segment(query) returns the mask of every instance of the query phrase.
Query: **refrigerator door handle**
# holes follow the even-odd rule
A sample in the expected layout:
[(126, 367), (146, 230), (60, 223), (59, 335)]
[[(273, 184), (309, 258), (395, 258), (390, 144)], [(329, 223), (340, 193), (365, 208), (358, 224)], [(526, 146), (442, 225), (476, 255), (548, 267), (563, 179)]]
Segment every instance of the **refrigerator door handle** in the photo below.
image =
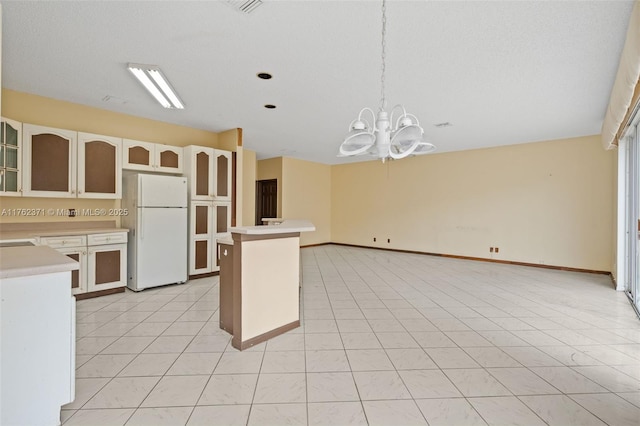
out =
[(144, 215), (142, 210), (141, 209), (143, 205), (144, 207), (143, 200), (143, 179), (139, 179), (139, 191), (138, 195), (139, 195), (138, 213), (139, 222), (138, 225), (140, 232), (139, 231), (140, 239), (143, 240), (144, 238), (144, 234), (143, 217)]

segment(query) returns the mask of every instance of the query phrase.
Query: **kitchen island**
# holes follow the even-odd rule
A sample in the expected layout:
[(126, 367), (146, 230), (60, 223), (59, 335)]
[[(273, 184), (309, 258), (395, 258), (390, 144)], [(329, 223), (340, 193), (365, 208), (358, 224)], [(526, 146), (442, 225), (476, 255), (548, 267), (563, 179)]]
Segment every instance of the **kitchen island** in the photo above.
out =
[(0, 425), (60, 425), (60, 407), (75, 399), (75, 300), (71, 291), (71, 272), (78, 269), (77, 262), (47, 246), (21, 245), (0, 248)]
[(311, 222), (304, 220), (284, 220), (278, 225), (244, 227), (230, 227), (231, 240), (221, 242), (220, 265), (220, 327), (233, 334), (232, 347), (242, 350), (298, 327), (300, 323), (299, 298), (300, 274), (300, 233), (314, 231), (315, 227)]

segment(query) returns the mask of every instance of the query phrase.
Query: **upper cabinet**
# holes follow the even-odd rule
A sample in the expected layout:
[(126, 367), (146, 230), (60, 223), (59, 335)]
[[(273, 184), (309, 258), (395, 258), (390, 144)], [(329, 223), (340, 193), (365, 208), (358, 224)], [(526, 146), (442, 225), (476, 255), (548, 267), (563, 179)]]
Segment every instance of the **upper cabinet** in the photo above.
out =
[(123, 141), (123, 169), (156, 172), (173, 173), (180, 174), (183, 170), (183, 148), (179, 147), (140, 141), (125, 139)]
[(213, 200), (215, 187), (214, 172), (214, 164), (215, 150), (211, 148), (192, 145), (185, 147), (185, 173), (188, 178), (189, 195), (191, 200)]
[(25, 196), (56, 197), (76, 197), (76, 161), (77, 133), (73, 131), (46, 127), (29, 124), (23, 124), (23, 192)]
[(121, 198), (122, 190), (122, 174), (121, 159), (122, 139), (118, 138), (85, 133), (78, 133), (78, 198), (101, 198), (114, 199)]
[(0, 118), (0, 195), (7, 196), (17, 196), (21, 195), (22, 186), (21, 185), (21, 141), (22, 124), (16, 121), (4, 118)]
[(122, 140), (118, 138), (28, 124), (24, 124), (22, 132), (23, 147), (22, 158), (22, 184), (24, 196), (41, 197), (94, 198), (121, 199), (121, 158)]
[(192, 145), (184, 148), (185, 156), (185, 174), (187, 175), (189, 184), (189, 194), (191, 200), (224, 201), (231, 201), (232, 191), (232, 152), (206, 147)]
[(215, 179), (214, 194), (214, 199), (221, 201), (231, 201), (232, 185), (232, 153), (228, 151), (220, 150), (215, 149), (214, 170)]

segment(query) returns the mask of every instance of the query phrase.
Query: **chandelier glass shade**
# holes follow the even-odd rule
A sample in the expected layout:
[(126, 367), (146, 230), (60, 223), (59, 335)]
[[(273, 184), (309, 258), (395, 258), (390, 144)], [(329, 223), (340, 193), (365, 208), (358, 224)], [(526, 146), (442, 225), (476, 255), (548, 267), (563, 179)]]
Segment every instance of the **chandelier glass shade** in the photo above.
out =
[(381, 98), (380, 107), (377, 114), (370, 108), (366, 107), (361, 110), (357, 118), (350, 123), (348, 133), (339, 148), (339, 157), (366, 155), (374, 156), (380, 158), (383, 162), (387, 159), (401, 159), (413, 155), (425, 154), (434, 151), (436, 147), (424, 139), (424, 131), (415, 115), (407, 113), (403, 105), (397, 105), (392, 109), (390, 114), (386, 112), (385, 87), (386, 53), (386, 0), (382, 1), (382, 55)]

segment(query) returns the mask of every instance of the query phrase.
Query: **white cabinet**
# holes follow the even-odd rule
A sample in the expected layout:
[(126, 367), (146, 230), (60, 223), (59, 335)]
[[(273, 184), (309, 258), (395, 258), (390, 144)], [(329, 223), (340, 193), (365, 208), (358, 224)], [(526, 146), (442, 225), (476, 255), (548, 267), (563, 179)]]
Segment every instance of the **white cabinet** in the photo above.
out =
[(81, 294), (87, 292), (87, 253), (86, 246), (75, 247), (57, 248), (57, 251), (78, 262), (80, 268), (71, 272), (71, 287), (73, 295)]
[(94, 198), (117, 199), (122, 198), (122, 139), (113, 137), (84, 133), (78, 133), (78, 198)]
[(75, 400), (75, 300), (69, 288), (70, 271), (38, 274), (36, 267), (32, 275), (0, 279), (0, 345), (2, 349), (2, 362), (0, 366), (0, 405), (2, 409), (0, 416), (0, 425), (55, 425), (60, 423), (60, 406)]
[(192, 201), (190, 204), (190, 213), (189, 228), (190, 232), (189, 245), (189, 274), (194, 275), (213, 272), (215, 263), (213, 262), (215, 251), (215, 247), (214, 210), (212, 202), (202, 201)]
[(39, 238), (40, 244), (49, 246), (79, 262), (79, 271), (72, 271), (72, 293), (77, 295), (122, 287), (126, 286), (127, 266), (127, 232), (117, 232), (82, 235), (44, 236)]
[(181, 147), (127, 139), (123, 139), (123, 168), (130, 170), (171, 173), (181, 174), (183, 170), (183, 148)]
[(185, 174), (188, 178), (189, 196), (190, 200), (205, 200), (212, 201), (214, 197), (214, 164), (215, 150), (211, 148), (192, 145), (185, 147)]
[(189, 274), (194, 275), (215, 272), (219, 270), (219, 257), (217, 239), (229, 236), (228, 229), (231, 225), (232, 175), (232, 152), (206, 147), (192, 145), (185, 147), (185, 174), (188, 180), (190, 203)]
[(24, 196), (45, 197), (76, 197), (76, 166), (77, 133), (73, 131), (40, 126), (29, 124), (23, 124), (23, 162), (22, 166), (23, 192)]
[(87, 251), (88, 249), (87, 266), (87, 291), (92, 292), (106, 290), (126, 286), (127, 280), (127, 235), (125, 231), (121, 233), (98, 234), (88, 235)]
[(227, 202), (192, 201), (190, 204), (190, 219), (189, 228), (190, 232), (189, 267), (189, 274), (194, 275), (214, 272), (219, 270), (219, 250), (217, 242), (219, 238), (229, 237), (230, 234), (228, 229), (231, 225), (231, 205)]
[(232, 152), (215, 149), (214, 170), (215, 181), (214, 188), (214, 199), (222, 201), (231, 201), (232, 189)]
[(23, 195), (33, 197), (76, 198), (95, 198), (116, 199), (121, 198), (121, 159), (122, 140), (118, 138), (28, 124), (24, 124), (22, 132), (23, 147), (22, 160), (22, 177)]
[(21, 148), (22, 142), (21, 137), (22, 127), (22, 123), (2, 117), (0, 120), (0, 195), (5, 196), (20, 196), (22, 188), (21, 183), (21, 170), (22, 166), (21, 161)]

